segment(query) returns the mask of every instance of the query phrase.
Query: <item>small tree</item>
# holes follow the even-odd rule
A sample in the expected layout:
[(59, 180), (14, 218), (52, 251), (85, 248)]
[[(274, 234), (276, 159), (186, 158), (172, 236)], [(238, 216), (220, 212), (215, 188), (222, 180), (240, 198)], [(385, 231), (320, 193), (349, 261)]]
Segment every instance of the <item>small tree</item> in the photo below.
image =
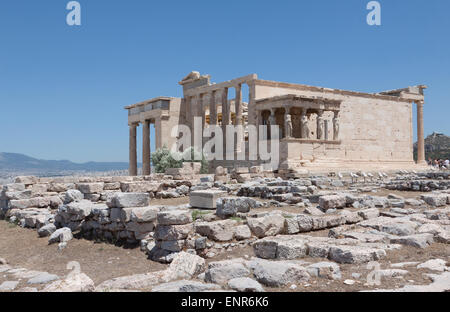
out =
[(163, 173), (169, 168), (181, 168), (182, 166), (182, 160), (177, 161), (173, 156), (170, 150), (165, 146), (163, 148), (159, 149), (158, 149), (153, 153), (151, 155), (151, 160), (156, 172), (159, 173)]

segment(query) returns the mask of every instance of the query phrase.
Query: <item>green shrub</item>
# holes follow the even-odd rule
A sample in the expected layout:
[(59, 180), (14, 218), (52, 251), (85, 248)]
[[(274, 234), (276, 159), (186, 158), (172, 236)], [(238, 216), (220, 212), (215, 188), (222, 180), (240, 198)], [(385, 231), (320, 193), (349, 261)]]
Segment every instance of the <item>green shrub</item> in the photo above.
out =
[(157, 173), (163, 173), (169, 168), (181, 168), (184, 161), (185, 162), (200, 162), (201, 166), (200, 173), (209, 173), (209, 165), (204, 155), (197, 152), (192, 147), (188, 149), (181, 154), (177, 153), (177, 154), (172, 153), (165, 145), (164, 147), (155, 151), (151, 156), (152, 163)]
[(182, 166), (182, 160), (177, 161), (173, 156), (171, 152), (168, 148), (164, 146), (163, 148), (159, 149), (158, 149), (153, 153), (151, 155), (151, 160), (156, 172), (159, 173), (163, 173), (167, 170), (165, 169), (174, 168), (181, 168)]

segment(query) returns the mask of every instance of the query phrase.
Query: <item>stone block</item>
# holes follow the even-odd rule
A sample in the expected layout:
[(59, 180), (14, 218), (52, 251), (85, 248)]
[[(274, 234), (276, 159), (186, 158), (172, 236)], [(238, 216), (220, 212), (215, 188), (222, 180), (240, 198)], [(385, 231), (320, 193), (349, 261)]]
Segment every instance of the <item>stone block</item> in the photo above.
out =
[(190, 204), (191, 206), (196, 208), (211, 209), (216, 209), (216, 202), (219, 197), (224, 196), (227, 194), (225, 191), (219, 190), (201, 190), (197, 191), (192, 191), (190, 194)]

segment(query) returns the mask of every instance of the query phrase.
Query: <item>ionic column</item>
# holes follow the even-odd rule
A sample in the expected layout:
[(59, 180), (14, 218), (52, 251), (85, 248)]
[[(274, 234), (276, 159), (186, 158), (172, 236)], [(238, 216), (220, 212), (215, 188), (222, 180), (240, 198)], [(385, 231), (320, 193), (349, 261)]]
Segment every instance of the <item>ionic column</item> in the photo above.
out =
[(191, 146), (194, 147), (194, 140), (195, 134), (194, 136), (195, 131), (194, 126), (194, 119), (195, 117), (198, 113), (198, 96), (193, 96), (191, 97), (190, 98), (190, 120), (191, 140)]
[(425, 153), (424, 134), (423, 113), (423, 106), (424, 102), (418, 101), (416, 102), (417, 108), (417, 129), (418, 145), (417, 163), (420, 164), (424, 164), (426, 163), (425, 158)]
[(236, 90), (235, 105), (235, 125), (242, 125), (242, 116), (243, 112), (242, 101), (242, 85), (240, 84), (238, 84), (235, 89)]
[(221, 97), (222, 113), (222, 120), (223, 140), (223, 156), (225, 160), (226, 158), (227, 153), (226, 148), (226, 143), (227, 139), (226, 130), (227, 125), (229, 125), (230, 121), (229, 105), (228, 100), (228, 88), (223, 88), (225, 89), (222, 89)]
[(146, 175), (150, 175), (150, 120), (145, 120), (143, 124), (143, 173), (141, 173), (145, 176)]
[(319, 140), (323, 140), (324, 138), (324, 125), (323, 114), (323, 110), (319, 110), (317, 116), (317, 130), (316, 128), (317, 135), (317, 139)]
[(137, 174), (137, 161), (136, 130), (136, 124), (131, 124), (129, 127), (129, 175), (132, 176), (136, 176)]
[[(234, 125), (237, 126), (243, 126), (242, 117), (243, 112), (242, 103), (242, 86), (243, 85), (239, 84), (235, 87), (235, 94), (236, 92), (235, 101), (235, 118)], [(236, 153), (235, 159), (237, 159), (238, 155), (241, 151), (241, 145), (244, 139), (244, 132), (242, 131), (241, 135), (236, 135), (235, 153)]]
[(185, 121), (187, 126), (190, 126), (192, 112), (190, 111), (192, 110), (191, 105), (191, 97), (187, 97), (189, 96), (185, 97)]
[(206, 120), (205, 111), (206, 102), (205, 104), (204, 94), (200, 94), (199, 96), (198, 94), (198, 99), (197, 103), (198, 107), (198, 116), (202, 118), (202, 128), (201, 130), (203, 134), (203, 129), (205, 128)]
[(222, 125), (226, 125), (225, 126), (230, 124), (230, 109), (228, 101), (228, 88), (224, 88), (222, 91)]
[(210, 103), (209, 107), (210, 113), (210, 125), (214, 126), (218, 124), (217, 116), (216, 91), (212, 91), (210, 94)]

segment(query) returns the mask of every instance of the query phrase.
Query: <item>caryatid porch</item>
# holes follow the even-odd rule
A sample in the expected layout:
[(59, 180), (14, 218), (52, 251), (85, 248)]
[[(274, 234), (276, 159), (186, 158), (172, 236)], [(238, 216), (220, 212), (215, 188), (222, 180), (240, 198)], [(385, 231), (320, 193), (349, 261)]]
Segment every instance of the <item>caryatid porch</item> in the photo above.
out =
[[(297, 139), (300, 141), (321, 141), (339, 143), (340, 111), (340, 107), (341, 101), (321, 98), (292, 95), (284, 95), (258, 100), (256, 102), (257, 117), (259, 125), (276, 125), (280, 127), (280, 139)], [(268, 128), (270, 139), (270, 128)]]

